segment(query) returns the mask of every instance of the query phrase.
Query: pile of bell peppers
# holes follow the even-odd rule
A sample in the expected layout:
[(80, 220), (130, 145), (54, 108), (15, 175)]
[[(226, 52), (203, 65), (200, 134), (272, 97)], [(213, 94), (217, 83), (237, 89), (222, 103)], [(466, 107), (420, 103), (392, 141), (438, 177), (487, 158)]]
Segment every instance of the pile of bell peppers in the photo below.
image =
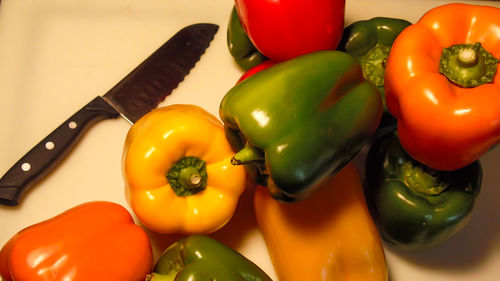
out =
[[(377, 17), (352, 23), (344, 28), (337, 50), (350, 55), (357, 61), (362, 71), (361, 82), (365, 80), (372, 84), (378, 91), (384, 107), (382, 118), (377, 118), (378, 129), (356, 136), (358, 140), (372, 138), (368, 142), (341, 144), (346, 149), (368, 144), (377, 147), (373, 142), (397, 132), (396, 138), (401, 142), (401, 149), (408, 154), (404, 157), (405, 167), (413, 171), (382, 173), (388, 163), (374, 160), (373, 152), (367, 162), (367, 196), (384, 238), (396, 247), (407, 250), (431, 248), (449, 239), (467, 223), (475, 199), (480, 189), (482, 173), (479, 158), (500, 141), (500, 100), (498, 96), (500, 76), (498, 69), (500, 54), (495, 46), (499, 43), (498, 21), (500, 9), (493, 7), (463, 4), (447, 4), (431, 9), (415, 25), (404, 19)], [(227, 137), (238, 152), (235, 157), (235, 164), (248, 164), (253, 174), (258, 174), (257, 182), (267, 187), (276, 200), (291, 202), (306, 198), (315, 192), (325, 176), (336, 172), (352, 158), (343, 158), (331, 153), (336, 150), (331, 146), (323, 146), (317, 154), (318, 147), (322, 146), (323, 131), (333, 130), (331, 135), (341, 139), (344, 134), (335, 130), (338, 121), (346, 121), (338, 117), (325, 123), (325, 127), (315, 128), (316, 133), (301, 131), (302, 145), (296, 154), (289, 151), (288, 132), (299, 131), (302, 123), (286, 126), (301, 119), (301, 111), (297, 110), (294, 96), (302, 81), (311, 87), (299, 94), (304, 98), (300, 102), (311, 115), (304, 118), (308, 128), (322, 124), (310, 116), (322, 111), (308, 103), (316, 93), (318, 83), (305, 74), (301, 79), (290, 74), (298, 69), (310, 74), (314, 67), (300, 63), (317, 56), (315, 77), (321, 77), (321, 69), (328, 59), (318, 51), (283, 61), (273, 58), (253, 66), (240, 78), (239, 83), (227, 93), (221, 103), (220, 114), (226, 128)], [(403, 222), (395, 217), (379, 214), (392, 198), (381, 198), (379, 186), (392, 182), (391, 178), (406, 173), (419, 176), (412, 177), (412, 184), (400, 179), (406, 190), (426, 202), (428, 210), (413, 214), (414, 223), (420, 225), (410, 230), (388, 231), (389, 226), (395, 229)], [(442, 199), (455, 193), (455, 184), (448, 178), (457, 174), (466, 175), (461, 186), (465, 188), (462, 208), (456, 210)], [(447, 183), (434, 193), (414, 194), (413, 184), (424, 187), (438, 179)], [(239, 12), (241, 23), (252, 43), (252, 29), (264, 28), (245, 24), (245, 15)], [(403, 203), (384, 213), (396, 213), (407, 219), (412, 216), (403, 212)], [(336, 162), (341, 164), (325, 173), (324, 166), (316, 164)], [(446, 204), (446, 212), (440, 213), (441, 223), (437, 223), (435, 209), (441, 208)], [(350, 110), (351, 115), (344, 113), (343, 118), (350, 120), (361, 115)], [(258, 44), (248, 47), (261, 51)], [(359, 149), (352, 149), (350, 155), (356, 155)], [(280, 0), (275, 6), (287, 7)], [(280, 108), (270, 110), (269, 103)], [(278, 162), (275, 158), (290, 160)], [(349, 124), (351, 129), (360, 128)], [(285, 106), (280, 105), (279, 98)]]
[[(308, 280), (388, 280), (388, 273), (381, 238), (395, 248), (408, 251), (429, 249), (445, 242), (468, 223), (481, 186), (482, 170), (479, 158), (500, 141), (500, 70), (499, 28), (500, 8), (450, 3), (434, 8), (413, 24), (403, 19), (378, 17), (352, 23), (344, 28), (345, 0), (322, 0), (312, 5), (306, 0), (280, 1), (236, 0), (229, 18), (227, 40), (229, 53), (245, 72), (220, 102), (219, 119), (195, 105), (172, 105), (153, 110), (134, 124), (126, 136), (122, 165), (127, 200), (141, 225), (156, 233), (185, 235), (164, 251), (154, 267), (152, 250), (148, 235), (122, 206), (109, 202), (91, 202), (77, 206), (51, 219), (29, 227), (14, 235), (0, 250), (0, 275), (7, 281), (40, 280), (98, 280), (103, 276), (111, 280), (223, 280), (270, 281), (269, 276), (255, 264), (234, 250), (207, 236), (225, 226), (234, 214), (240, 196), (248, 186), (248, 176), (259, 185), (255, 190), (255, 215), (276, 272), (281, 281)], [(351, 160), (367, 145), (371, 147), (366, 157), (364, 185)]]
[(144, 229), (134, 223), (133, 218), (127, 210), (117, 203), (102, 201), (92, 201), (74, 207), (52, 218), (30, 226), (17, 233), (4, 245), (0, 252), (0, 277), (6, 281), (44, 281), (48, 280), (81, 281), (95, 280), (138, 281), (192, 281), (215, 280), (271, 281), (268, 275), (255, 264), (235, 250), (205, 235), (189, 235), (180, 239), (167, 248), (160, 257), (153, 269), (153, 253), (149, 238)]

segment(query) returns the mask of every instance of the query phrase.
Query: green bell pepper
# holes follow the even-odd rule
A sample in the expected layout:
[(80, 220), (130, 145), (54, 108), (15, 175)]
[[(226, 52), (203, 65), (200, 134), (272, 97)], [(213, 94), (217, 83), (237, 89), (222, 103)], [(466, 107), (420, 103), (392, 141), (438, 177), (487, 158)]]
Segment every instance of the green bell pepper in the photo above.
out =
[(344, 30), (342, 39), (338, 47), (339, 50), (349, 53), (358, 60), (362, 68), (364, 77), (375, 85), (384, 98), (384, 86), (385, 64), (392, 45), (394, 41), (401, 31), (412, 24), (404, 19), (381, 17), (376, 17), (368, 20), (363, 20), (355, 22), (347, 26)]
[(357, 21), (345, 27), (342, 38), (337, 49), (349, 53), (357, 59), (361, 66), (365, 78), (375, 85), (381, 94), (384, 106), (384, 113), (375, 137), (378, 138), (394, 130), (396, 127), (397, 120), (388, 111), (385, 102), (384, 80), (385, 70), (385, 64), (392, 45), (397, 36), (407, 27), (412, 24), (410, 22), (402, 19), (383, 17), (377, 17), (369, 19)]
[(383, 110), (381, 98), (376, 88), (364, 79), (359, 65), (353, 57), (343, 52), (332, 50), (311, 53), (276, 64), (251, 76), (234, 86), (223, 98), (220, 107), (220, 117), (224, 124), (227, 138), (237, 152), (233, 158), (233, 164), (247, 164), (255, 167), (258, 172), (258, 183), (267, 186), (272, 196), (277, 200), (289, 202), (303, 199), (313, 192), (327, 176), (339, 170), (356, 155), (368, 141), (378, 126)]
[(426, 167), (409, 156), (400, 143), (396, 131), (376, 141), (368, 152), (366, 160), (366, 197), (375, 221), (384, 240), (398, 249), (408, 251), (425, 250), (436, 246), (446, 241), (464, 227), (469, 221), (475, 200), (480, 190), (482, 177), (482, 167), (478, 161), (458, 170), (450, 171), (437, 171)]
[(146, 277), (146, 281), (234, 281), (271, 281), (271, 278), (261, 269), (255, 264), (239, 253), (214, 239), (204, 235), (190, 235), (179, 240), (166, 249), (158, 261), (152, 273)]
[(233, 6), (230, 16), (227, 33), (227, 44), (229, 51), (231, 55), (235, 61), (242, 69), (247, 70), (261, 63), (268, 59), (264, 55), (259, 52), (253, 44), (245, 32), (242, 26), (235, 7)]

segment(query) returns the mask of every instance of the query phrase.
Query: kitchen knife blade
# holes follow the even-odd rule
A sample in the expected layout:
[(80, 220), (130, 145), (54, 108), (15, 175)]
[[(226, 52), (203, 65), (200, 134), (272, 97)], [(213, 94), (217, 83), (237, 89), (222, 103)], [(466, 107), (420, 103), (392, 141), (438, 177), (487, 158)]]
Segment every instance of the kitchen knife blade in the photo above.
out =
[(218, 30), (218, 26), (214, 24), (200, 23), (187, 26), (179, 31), (105, 94), (94, 99), (74, 114), (35, 146), (11, 167), (0, 180), (0, 204), (10, 206), (18, 205), (21, 198), (28, 189), (52, 171), (57, 165), (73, 148), (86, 130), (98, 121), (122, 116), (132, 123), (154, 108), (170, 94), (185, 77), (204, 53)]

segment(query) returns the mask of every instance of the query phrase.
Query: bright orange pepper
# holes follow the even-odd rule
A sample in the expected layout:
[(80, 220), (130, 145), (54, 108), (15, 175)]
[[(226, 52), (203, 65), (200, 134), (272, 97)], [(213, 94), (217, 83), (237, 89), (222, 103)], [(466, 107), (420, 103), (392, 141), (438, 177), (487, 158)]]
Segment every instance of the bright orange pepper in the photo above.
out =
[[(495, 64), (500, 58), (500, 8), (487, 6), (460, 4), (448, 4), (431, 9), (416, 23), (405, 29), (396, 39), (389, 55), (386, 67), (385, 86), (388, 109), (398, 120), (398, 132), (401, 143), (410, 155), (421, 163), (437, 170), (454, 170), (465, 166), (478, 159), (500, 140), (500, 64)], [(485, 50), (491, 54), (493, 58), (487, 59), (483, 52), (480, 56), (476, 53), (476, 59), (471, 62), (456, 56), (453, 60), (446, 56), (444, 49), (453, 46), (463, 48), (462, 44), (470, 44), (480, 42)], [(446, 65), (442, 66), (442, 70), (456, 69), (458, 73), (450, 74), (440, 71), (441, 57)], [(490, 65), (489, 69), (482, 64), (487, 61)], [(491, 81), (481, 80), (489, 76)], [(478, 81), (484, 84), (478, 86)]]
[(149, 229), (158, 233), (208, 234), (217, 230), (226, 224), (234, 214), (239, 198), (246, 186), (246, 175), (244, 167), (231, 165), (230, 161), (234, 153), (225, 137), (222, 123), (214, 116), (198, 106), (179, 104), (158, 108), (150, 112), (137, 121), (129, 131), (124, 145), (123, 166), (127, 198), (138, 219)]
[(383, 281), (388, 279), (388, 273), (383, 249), (379, 235), (367, 207), (360, 176), (354, 165), (349, 163), (333, 177), (327, 180), (323, 186), (309, 197), (301, 201), (292, 203), (283, 203), (273, 199), (269, 194), (266, 188), (258, 187), (254, 199), (256, 217), (268, 249), (270, 257), (279, 280), (288, 281), (320, 280), (325, 281)]
[(7, 281), (36, 281), (59, 280), (81, 281), (98, 280), (123, 281), (141, 281), (151, 271), (153, 264), (153, 256), (149, 239), (144, 230), (135, 224), (129, 212), (121, 205), (110, 202), (98, 201), (85, 203), (68, 210), (50, 219), (28, 227), (22, 230), (15, 235), (5, 244), (0, 252), (0, 276)]

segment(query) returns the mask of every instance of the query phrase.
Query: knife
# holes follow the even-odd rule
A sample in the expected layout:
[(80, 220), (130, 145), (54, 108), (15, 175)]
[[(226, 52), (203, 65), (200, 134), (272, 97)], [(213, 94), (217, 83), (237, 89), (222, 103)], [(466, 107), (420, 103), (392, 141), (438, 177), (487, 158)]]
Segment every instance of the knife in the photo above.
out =
[(116, 118), (120, 115), (132, 123), (154, 108), (170, 94), (185, 77), (204, 53), (218, 30), (218, 26), (214, 24), (200, 23), (185, 27), (178, 32), (104, 95), (95, 98), (74, 114), (34, 147), (12, 166), (0, 180), (0, 204), (10, 206), (18, 205), (21, 198), (28, 189), (51, 172), (72, 149), (86, 130), (98, 121), (106, 119)]

